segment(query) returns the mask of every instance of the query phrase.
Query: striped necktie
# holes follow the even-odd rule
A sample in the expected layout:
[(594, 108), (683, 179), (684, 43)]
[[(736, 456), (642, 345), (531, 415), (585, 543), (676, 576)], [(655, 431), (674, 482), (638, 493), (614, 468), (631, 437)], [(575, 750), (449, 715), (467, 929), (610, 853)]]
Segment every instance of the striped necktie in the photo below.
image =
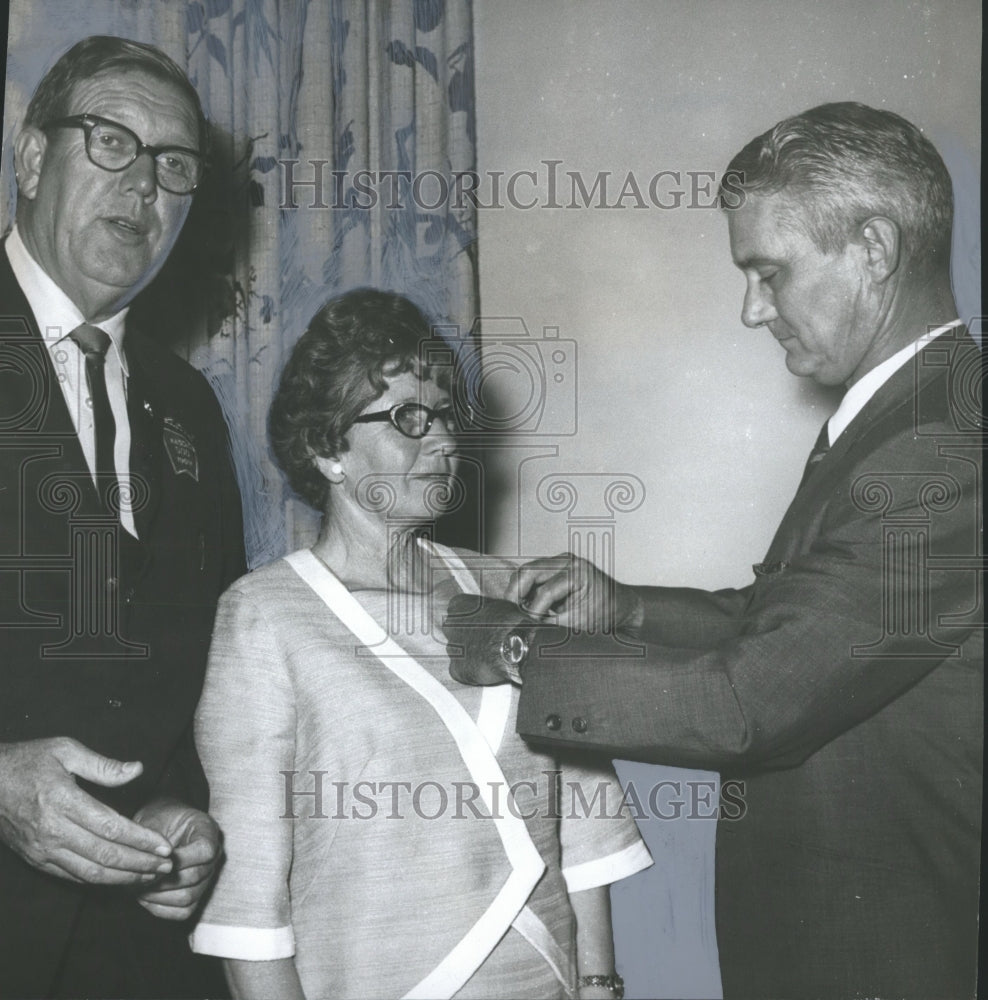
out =
[(71, 331), (71, 336), (85, 356), (86, 377), (92, 406), (95, 440), (95, 469), (98, 486), (102, 495), (102, 484), (116, 479), (114, 457), (115, 423), (106, 386), (105, 369), (106, 354), (111, 342), (109, 335), (100, 328), (84, 324)]

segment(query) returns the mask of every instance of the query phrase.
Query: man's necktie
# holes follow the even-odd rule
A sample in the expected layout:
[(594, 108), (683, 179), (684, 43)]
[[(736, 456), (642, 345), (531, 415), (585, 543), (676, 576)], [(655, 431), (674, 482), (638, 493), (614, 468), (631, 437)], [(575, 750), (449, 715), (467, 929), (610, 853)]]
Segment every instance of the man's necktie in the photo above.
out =
[(111, 340), (108, 334), (100, 328), (85, 324), (76, 328), (70, 335), (85, 356), (86, 376), (92, 407), (95, 437), (95, 469), (101, 495), (109, 478), (116, 479), (114, 456), (115, 423), (107, 391), (105, 375), (105, 359)]
[(805, 466), (799, 486), (803, 486), (816, 466), (826, 455), (830, 451), (829, 432), (829, 420), (824, 423), (818, 436)]

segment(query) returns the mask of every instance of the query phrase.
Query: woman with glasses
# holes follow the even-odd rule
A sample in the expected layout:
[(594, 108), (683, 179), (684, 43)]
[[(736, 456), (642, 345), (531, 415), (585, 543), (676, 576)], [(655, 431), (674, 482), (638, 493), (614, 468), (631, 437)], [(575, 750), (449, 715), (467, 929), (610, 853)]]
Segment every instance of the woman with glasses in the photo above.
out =
[(236, 997), (615, 997), (622, 992), (614, 970), (607, 885), (651, 864), (610, 769), (561, 762), (527, 747), (515, 734), (516, 688), (460, 686), (450, 678), (441, 618), (452, 595), (462, 592), (502, 596), (511, 566), (429, 542), (432, 522), (458, 492), (456, 434), (464, 409), (452, 379), (450, 347), (431, 338), (427, 320), (409, 300), (392, 293), (363, 289), (333, 299), (318, 312), (287, 362), (268, 420), (275, 455), (296, 492), (324, 515), (316, 544), (240, 579), (221, 600), (196, 731), (211, 790), (211, 811), (224, 830), (227, 861), (193, 938), (194, 950), (222, 956)]

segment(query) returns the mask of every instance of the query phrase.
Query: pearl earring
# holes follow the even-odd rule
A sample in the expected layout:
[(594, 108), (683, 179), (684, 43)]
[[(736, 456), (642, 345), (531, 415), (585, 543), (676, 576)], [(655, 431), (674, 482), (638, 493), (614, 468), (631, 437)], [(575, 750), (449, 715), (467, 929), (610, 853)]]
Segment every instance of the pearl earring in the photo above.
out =
[(334, 475), (338, 475), (342, 473), (343, 469), (342, 464), (338, 462), (334, 462), (331, 467), (331, 471)]

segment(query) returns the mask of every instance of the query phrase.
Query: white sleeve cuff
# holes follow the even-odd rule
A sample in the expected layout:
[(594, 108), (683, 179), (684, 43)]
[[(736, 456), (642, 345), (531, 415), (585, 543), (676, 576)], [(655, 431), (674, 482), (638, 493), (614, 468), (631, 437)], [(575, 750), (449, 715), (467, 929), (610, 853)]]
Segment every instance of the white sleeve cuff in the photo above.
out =
[(189, 938), (192, 952), (233, 959), (261, 961), (292, 957), (295, 953), (295, 942), (292, 927), (268, 928), (244, 927), (205, 923), (199, 923)]
[(611, 884), (647, 868), (653, 864), (653, 860), (643, 841), (637, 840), (620, 851), (603, 857), (562, 869), (568, 892), (572, 893)]

